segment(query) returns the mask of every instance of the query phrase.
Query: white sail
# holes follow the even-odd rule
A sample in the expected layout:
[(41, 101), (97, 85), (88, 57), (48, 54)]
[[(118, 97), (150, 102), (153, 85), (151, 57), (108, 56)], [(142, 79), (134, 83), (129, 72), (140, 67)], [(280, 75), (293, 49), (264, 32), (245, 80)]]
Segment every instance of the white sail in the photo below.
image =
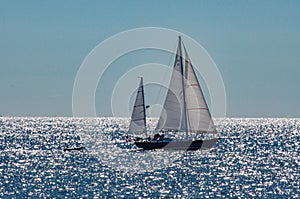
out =
[(185, 94), (187, 117), (187, 126), (189, 132), (210, 133), (216, 133), (213, 121), (203, 94), (194, 70), (187, 52), (184, 45), (183, 45), (185, 53)]
[(186, 115), (184, 101), (184, 94), (183, 71), (182, 59), (181, 44), (181, 39), (179, 36), (179, 41), (176, 56), (173, 70), (168, 91), (164, 104), (163, 109), (161, 114), (157, 125), (156, 130), (161, 130), (161, 131), (165, 130), (186, 131)]
[(146, 117), (145, 110), (144, 95), (143, 82), (143, 78), (141, 78), (134, 106), (131, 118), (131, 120), (129, 128), (129, 133), (142, 133), (146, 131)]
[[(217, 133), (201, 88), (187, 52), (184, 46), (185, 54), (185, 70), (183, 70), (183, 61), (181, 47), (181, 39), (179, 36), (179, 41), (175, 61), (169, 86), (163, 109), (156, 128), (157, 131), (177, 131), (186, 133), (186, 139), (182, 140), (166, 138), (156, 133), (153, 139), (147, 141), (143, 140), (134, 142), (136, 146), (145, 150), (158, 149), (162, 148), (167, 149), (194, 150), (207, 150), (213, 147), (213, 146), (220, 138), (207, 139), (203, 140), (197, 139), (189, 139), (189, 134), (196, 134), (196, 138), (198, 133)], [(134, 109), (130, 126), (130, 132), (133, 128), (137, 128), (134, 130), (140, 132), (145, 130), (146, 121), (145, 120), (145, 109), (143, 95), (142, 78), (141, 80), (140, 87), (138, 93)]]

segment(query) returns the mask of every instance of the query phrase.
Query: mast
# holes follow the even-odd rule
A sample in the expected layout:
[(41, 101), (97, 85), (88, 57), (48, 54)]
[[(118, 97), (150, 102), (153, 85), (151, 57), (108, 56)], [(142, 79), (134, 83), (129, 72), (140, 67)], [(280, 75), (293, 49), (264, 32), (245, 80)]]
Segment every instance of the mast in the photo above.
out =
[[(182, 75), (181, 73), (182, 80), (181, 78), (182, 82), (183, 96), (183, 110), (185, 126), (186, 138), (188, 138), (188, 128), (187, 115), (186, 111), (187, 113), (186, 100), (185, 89), (185, 85), (184, 81), (185, 82), (184, 74), (183, 65), (182, 56), (182, 52), (180, 49), (180, 55), (181, 69)], [(181, 50), (181, 45), (182, 41), (181, 40), (181, 36), (179, 36), (179, 46)]]
[(144, 117), (144, 130), (146, 133), (146, 114), (145, 101), (144, 90), (143, 81), (143, 77), (139, 77), (141, 78), (140, 82), (140, 86), (142, 91), (141, 90), (142, 94), (143, 108), (144, 112), (143, 110), (144, 115), (143, 119)]

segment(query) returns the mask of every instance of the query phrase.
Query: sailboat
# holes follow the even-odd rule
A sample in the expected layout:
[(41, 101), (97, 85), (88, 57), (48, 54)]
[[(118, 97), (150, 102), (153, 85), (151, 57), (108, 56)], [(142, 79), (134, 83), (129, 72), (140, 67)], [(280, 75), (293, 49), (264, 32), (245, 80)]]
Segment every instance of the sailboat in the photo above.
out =
[[(212, 148), (219, 139), (215, 137), (207, 139), (200, 139), (199, 136), (205, 137), (205, 135), (216, 135), (217, 133), (216, 129), (195, 72), (184, 44), (180, 36), (179, 38), (175, 61), (169, 86), (162, 112), (159, 118), (155, 131), (156, 132), (153, 138), (135, 139), (135, 144), (136, 146), (145, 150), (158, 149), (191, 150), (206, 150)], [(146, 134), (146, 110), (149, 106), (145, 106), (144, 90), (143, 83), (143, 79), (141, 77), (132, 114), (128, 133), (142, 134)], [(185, 54), (184, 64), (183, 66), (182, 46)], [(166, 134), (172, 134), (173, 138), (164, 136)], [(176, 137), (178, 134), (180, 138)]]

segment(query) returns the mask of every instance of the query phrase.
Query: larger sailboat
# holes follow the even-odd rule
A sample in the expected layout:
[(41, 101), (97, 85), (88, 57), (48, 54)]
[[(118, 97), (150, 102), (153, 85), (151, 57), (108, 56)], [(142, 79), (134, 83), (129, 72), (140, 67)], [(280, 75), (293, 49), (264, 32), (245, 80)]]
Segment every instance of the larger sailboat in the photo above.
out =
[[(202, 139), (198, 138), (199, 136), (208, 137), (204, 135), (216, 135), (217, 132), (201, 88), (186, 49), (182, 41), (180, 35), (172, 74), (165, 102), (155, 130), (154, 138), (138, 139), (135, 140), (135, 145), (146, 150), (165, 148), (163, 149), (195, 150), (202, 149), (206, 150), (212, 148), (213, 146), (219, 139), (214, 136), (214, 138)], [(131, 118), (129, 129), (129, 133), (139, 134), (144, 133), (146, 134), (146, 109), (144, 97), (143, 78), (141, 78)], [(185, 65), (183, 65), (182, 46), (185, 54)], [(166, 137), (164, 134), (173, 135), (173, 137)]]

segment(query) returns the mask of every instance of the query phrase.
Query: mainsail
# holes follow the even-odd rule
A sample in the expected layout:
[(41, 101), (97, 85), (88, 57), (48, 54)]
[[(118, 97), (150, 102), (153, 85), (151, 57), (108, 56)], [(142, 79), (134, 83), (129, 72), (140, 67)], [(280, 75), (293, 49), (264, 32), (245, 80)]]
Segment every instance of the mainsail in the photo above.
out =
[(176, 131), (186, 131), (186, 116), (184, 100), (184, 84), (182, 76), (183, 72), (182, 56), (181, 47), (181, 39), (179, 36), (179, 41), (176, 56), (173, 70), (166, 98), (164, 104), (163, 109), (161, 114), (157, 125), (156, 130), (163, 131), (173, 130)]
[(146, 130), (146, 116), (145, 111), (144, 94), (143, 83), (143, 79), (141, 76), (141, 78), (134, 106), (129, 127), (129, 133), (144, 133)]

